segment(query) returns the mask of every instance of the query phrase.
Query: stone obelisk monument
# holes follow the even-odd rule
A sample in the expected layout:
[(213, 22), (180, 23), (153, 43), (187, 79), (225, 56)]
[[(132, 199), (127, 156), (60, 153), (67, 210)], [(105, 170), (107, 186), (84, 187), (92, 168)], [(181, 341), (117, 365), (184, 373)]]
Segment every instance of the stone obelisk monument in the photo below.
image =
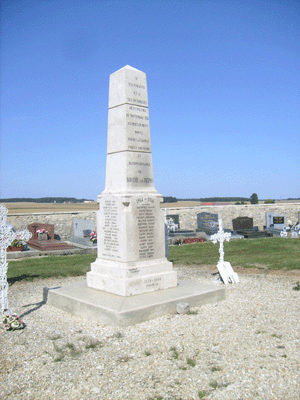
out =
[(127, 65), (114, 73), (110, 76), (106, 176), (105, 190), (98, 196), (99, 208), (97, 219), (97, 259), (91, 266), (91, 271), (87, 273), (87, 283), (88, 287), (124, 296), (134, 295), (177, 286), (177, 275), (172, 269), (172, 263), (165, 258), (165, 239), (164, 214), (160, 207), (162, 196), (155, 191), (153, 174), (146, 74)]
[(198, 282), (182, 281), (177, 284), (177, 277), (165, 255), (165, 240), (164, 213), (160, 206), (163, 197), (155, 190), (153, 177), (146, 74), (128, 65), (110, 75), (106, 177), (105, 190), (98, 196), (99, 208), (97, 215), (97, 259), (91, 266), (91, 271), (87, 273), (87, 279), (81, 282), (56, 288), (44, 288), (44, 298), (49, 304), (79, 316), (118, 326), (128, 326), (169, 313), (174, 313), (187, 305), (196, 306), (225, 299), (225, 289), (202, 284)]

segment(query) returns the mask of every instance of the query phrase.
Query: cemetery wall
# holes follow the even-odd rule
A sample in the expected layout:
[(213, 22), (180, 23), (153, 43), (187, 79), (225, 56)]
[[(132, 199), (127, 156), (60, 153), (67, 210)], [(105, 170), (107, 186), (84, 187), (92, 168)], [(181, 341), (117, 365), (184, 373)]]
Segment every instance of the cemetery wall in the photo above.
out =
[[(269, 212), (279, 214), (286, 215), (287, 219), (287, 224), (295, 224), (300, 218), (300, 203), (283, 203), (279, 204), (240, 205), (212, 206), (178, 207), (166, 208), (167, 215), (179, 215), (180, 229), (184, 229), (197, 230), (197, 214), (201, 212), (216, 213), (223, 221), (223, 229), (232, 229), (232, 219), (239, 217), (248, 217), (253, 218), (253, 225), (258, 227), (262, 231), (266, 223), (266, 213)], [(55, 234), (58, 234), (62, 240), (66, 240), (73, 235), (73, 219), (80, 219), (93, 220), (96, 227), (96, 211), (80, 211), (76, 212), (68, 212), (17, 214), (12, 214), (7, 216), (7, 223), (12, 224), (16, 229), (21, 230), (26, 229), (28, 224), (36, 222), (54, 224), (55, 226)]]
[(178, 208), (174, 207), (166, 209), (167, 215), (179, 215), (180, 229), (189, 229), (193, 230), (197, 229), (197, 214), (203, 212), (218, 214), (218, 219), (223, 219), (223, 228), (233, 230), (232, 220), (238, 217), (246, 217), (253, 218), (253, 226), (258, 226), (259, 230), (263, 230), (264, 226), (266, 226), (266, 213), (269, 212), (279, 214), (286, 215), (287, 219), (287, 224), (295, 224), (300, 218), (300, 203), (282, 203), (280, 204), (235, 205), (215, 206), (202, 206)]

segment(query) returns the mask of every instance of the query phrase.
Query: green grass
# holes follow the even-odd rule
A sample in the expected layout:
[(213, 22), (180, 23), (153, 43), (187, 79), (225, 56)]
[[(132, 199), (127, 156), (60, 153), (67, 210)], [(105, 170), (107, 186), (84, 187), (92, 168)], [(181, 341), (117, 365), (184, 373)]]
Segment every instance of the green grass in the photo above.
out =
[(196, 365), (196, 361), (194, 359), (188, 358), (187, 359), (187, 364), (193, 367), (197, 366)]
[[(259, 239), (233, 240), (224, 244), (225, 260), (230, 262), (233, 267), (238, 266), (246, 268), (253, 267), (261, 268), (271, 270), (293, 270), (300, 269), (300, 239), (272, 238), (262, 238)], [(9, 260), (8, 265), (8, 282), (11, 284), (17, 281), (25, 280), (42, 279), (52, 277), (61, 277), (85, 275), (90, 269), (90, 264), (95, 261), (97, 255), (91, 254), (80, 254), (78, 255), (69, 255), (53, 256), (37, 258), (30, 258), (19, 260)], [(175, 266), (179, 264), (204, 266), (205, 265), (216, 265), (219, 259), (219, 244), (214, 245), (210, 242), (189, 245), (175, 246), (170, 246), (169, 253), (169, 259), (173, 262)], [(298, 282), (295, 290), (299, 290)]]
[(57, 277), (78, 276), (83, 275), (90, 270), (90, 264), (95, 261), (97, 255), (91, 254), (81, 254), (79, 255), (69, 255), (53, 256), (38, 258), (28, 258), (20, 261), (10, 260), (9, 259), (7, 276), (9, 283), (24, 280), (30, 281), (36, 278), (42, 279), (52, 277)]
[[(224, 244), (225, 260), (230, 262), (232, 266), (240, 266), (245, 268), (254, 267), (262, 268), (272, 270), (280, 270), (278, 269), (291, 270), (300, 269), (300, 240), (296, 239), (276, 238), (258, 238), (260, 239), (233, 240)], [(169, 251), (169, 258), (174, 264), (193, 265), (216, 265), (219, 259), (219, 244), (214, 245), (212, 242), (207, 242), (189, 245), (175, 246), (170, 246)]]
[(293, 287), (293, 290), (298, 291), (300, 291), (300, 283), (298, 280), (298, 283), (297, 281), (295, 285), (297, 286)]

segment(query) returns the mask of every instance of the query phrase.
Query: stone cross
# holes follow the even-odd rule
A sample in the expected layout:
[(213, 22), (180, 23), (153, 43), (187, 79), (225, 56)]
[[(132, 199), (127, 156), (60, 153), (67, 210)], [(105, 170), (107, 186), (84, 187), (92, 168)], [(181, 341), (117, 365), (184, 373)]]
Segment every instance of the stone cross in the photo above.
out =
[(222, 224), (222, 219), (219, 219), (219, 232), (211, 236), (211, 239), (214, 245), (215, 244), (219, 241), (220, 243), (219, 254), (220, 252), (220, 258), (219, 263), (223, 263), (224, 261), (224, 242), (225, 240), (229, 242), (230, 241), (231, 233), (224, 232)]
[(7, 275), (7, 271), (6, 250), (16, 238), (27, 242), (32, 235), (28, 230), (14, 232), (11, 227), (6, 226), (6, 216), (8, 211), (6, 207), (0, 204), (0, 296), (2, 315), (4, 311), (8, 309), (8, 298), (7, 294), (8, 290)]

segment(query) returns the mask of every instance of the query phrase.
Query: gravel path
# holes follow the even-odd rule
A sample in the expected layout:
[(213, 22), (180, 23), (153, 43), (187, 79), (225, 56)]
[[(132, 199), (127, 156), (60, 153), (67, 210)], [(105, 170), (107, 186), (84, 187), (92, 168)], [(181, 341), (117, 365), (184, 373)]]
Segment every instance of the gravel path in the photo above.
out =
[[(71, 278), (40, 280), (26, 283), (16, 282), (9, 289), (10, 307), (21, 316), (27, 326), (23, 331), (7, 332), (0, 329), (0, 379), (0, 399), (108, 399), (142, 399), (220, 399), (224, 400), (267, 399), (285, 400), (300, 399), (300, 291), (294, 291), (293, 287), (300, 279), (300, 275), (296, 273), (285, 276), (266, 274), (240, 274), (241, 283), (227, 287), (227, 297), (225, 301), (192, 309), (195, 313), (188, 315), (167, 315), (132, 327), (116, 328), (70, 315), (42, 303), (42, 288), (75, 282), (84, 278)], [(179, 279), (193, 280), (216, 285), (222, 285), (210, 271), (204, 268), (177, 267)]]

